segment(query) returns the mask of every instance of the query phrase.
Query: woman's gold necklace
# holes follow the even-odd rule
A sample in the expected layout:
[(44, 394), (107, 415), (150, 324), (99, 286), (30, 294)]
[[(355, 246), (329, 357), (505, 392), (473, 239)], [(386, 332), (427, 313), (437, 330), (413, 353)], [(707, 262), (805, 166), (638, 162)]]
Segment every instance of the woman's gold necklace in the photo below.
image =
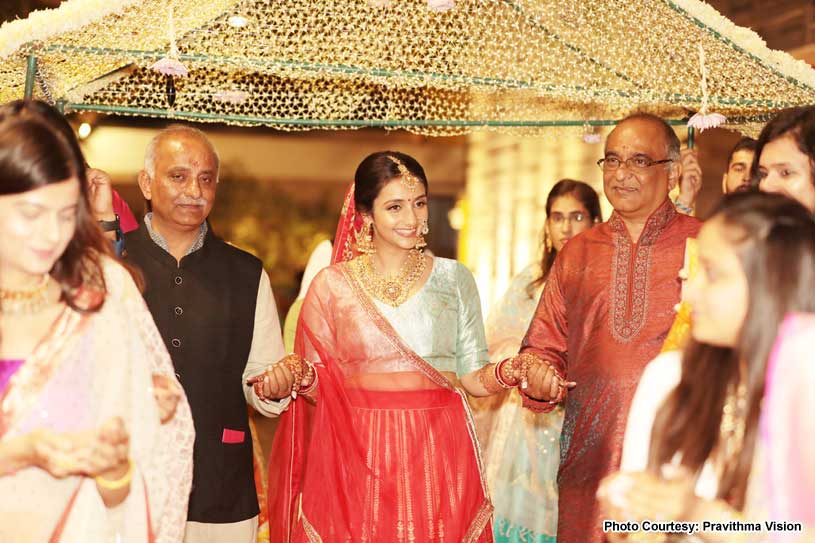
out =
[(357, 275), (366, 291), (379, 300), (394, 307), (399, 306), (407, 300), (414, 284), (423, 276), (426, 266), (426, 260), (421, 252), (417, 250), (410, 250), (405, 261), (396, 275), (384, 276), (377, 272), (373, 264), (372, 255), (366, 254), (359, 257), (353, 261)]
[(4, 289), (0, 288), (0, 312), (8, 314), (34, 314), (38, 313), (48, 306), (50, 301), (49, 290), (51, 279), (50, 275), (46, 274), (38, 286), (28, 290), (20, 290)]
[(741, 383), (730, 388), (725, 399), (720, 427), (720, 440), (721, 452), (725, 465), (732, 465), (742, 448), (745, 431), (747, 404), (747, 390), (745, 384)]

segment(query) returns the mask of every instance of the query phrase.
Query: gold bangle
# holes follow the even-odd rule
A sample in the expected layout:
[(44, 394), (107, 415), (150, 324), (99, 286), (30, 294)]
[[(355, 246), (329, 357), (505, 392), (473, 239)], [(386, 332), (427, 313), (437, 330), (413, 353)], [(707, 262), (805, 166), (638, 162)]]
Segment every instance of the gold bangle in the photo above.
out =
[(128, 457), (128, 469), (124, 475), (118, 479), (112, 480), (99, 476), (94, 477), (95, 482), (100, 488), (113, 491), (121, 489), (127, 486), (131, 483), (133, 474), (134, 466), (132, 459)]

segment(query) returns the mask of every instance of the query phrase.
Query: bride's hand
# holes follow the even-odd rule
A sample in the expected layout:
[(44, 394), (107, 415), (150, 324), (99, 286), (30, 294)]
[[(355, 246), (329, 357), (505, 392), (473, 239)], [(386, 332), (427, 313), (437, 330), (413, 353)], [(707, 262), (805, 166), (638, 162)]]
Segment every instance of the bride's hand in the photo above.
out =
[(292, 372), (285, 363), (280, 362), (268, 367), (264, 373), (247, 380), (247, 384), (253, 386), (255, 394), (262, 400), (278, 400), (290, 396), (295, 379)]
[(535, 361), (529, 364), (527, 375), (527, 387), (521, 389), (525, 394), (533, 399), (538, 400), (558, 402), (562, 401), (568, 391), (576, 386), (576, 382), (569, 382), (565, 381), (558, 375), (553, 366), (544, 361)]

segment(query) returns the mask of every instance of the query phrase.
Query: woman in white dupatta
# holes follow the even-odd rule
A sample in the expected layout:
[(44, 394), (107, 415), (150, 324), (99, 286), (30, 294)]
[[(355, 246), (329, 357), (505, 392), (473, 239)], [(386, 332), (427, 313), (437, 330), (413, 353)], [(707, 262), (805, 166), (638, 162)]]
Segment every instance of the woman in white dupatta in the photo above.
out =
[(0, 357), (0, 541), (173, 542), (181, 541), (191, 480), (193, 428), (188, 404), (173, 374), (170, 359), (130, 273), (111, 257), (111, 247), (90, 215), (82, 154), (67, 124), (56, 111), (41, 102), (19, 101), (0, 108)]
[[(535, 413), (522, 407), (521, 394), (507, 393), (473, 401), (476, 425), (483, 450), (487, 480), (495, 507), (494, 529), (496, 543), (555, 543), (558, 512), (557, 471), (560, 459), (559, 439), (563, 420), (562, 407), (548, 413)], [(531, 321), (550, 270), (558, 253), (569, 239), (603, 221), (598, 195), (590, 185), (576, 180), (562, 179), (555, 184), (547, 197), (543, 255), (541, 260), (528, 266), (513, 278), (505, 294), (495, 303), (485, 324), (490, 360), (498, 362), (517, 353)]]

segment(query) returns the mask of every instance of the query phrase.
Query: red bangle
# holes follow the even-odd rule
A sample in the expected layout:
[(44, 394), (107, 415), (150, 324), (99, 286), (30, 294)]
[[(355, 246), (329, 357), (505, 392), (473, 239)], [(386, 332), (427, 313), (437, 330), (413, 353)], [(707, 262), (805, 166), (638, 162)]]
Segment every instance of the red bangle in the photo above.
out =
[(308, 367), (307, 374), (311, 374), (312, 378), (310, 383), (306, 387), (299, 390), (299, 394), (308, 394), (316, 388), (318, 379), (318, 374), (315, 367), (312, 364), (305, 360), (303, 360)]
[(515, 388), (518, 385), (511, 385), (507, 383), (503, 379), (501, 375), (501, 370), (504, 364), (511, 359), (505, 359), (495, 364), (494, 373), (495, 378), (499, 385), (505, 389)]

